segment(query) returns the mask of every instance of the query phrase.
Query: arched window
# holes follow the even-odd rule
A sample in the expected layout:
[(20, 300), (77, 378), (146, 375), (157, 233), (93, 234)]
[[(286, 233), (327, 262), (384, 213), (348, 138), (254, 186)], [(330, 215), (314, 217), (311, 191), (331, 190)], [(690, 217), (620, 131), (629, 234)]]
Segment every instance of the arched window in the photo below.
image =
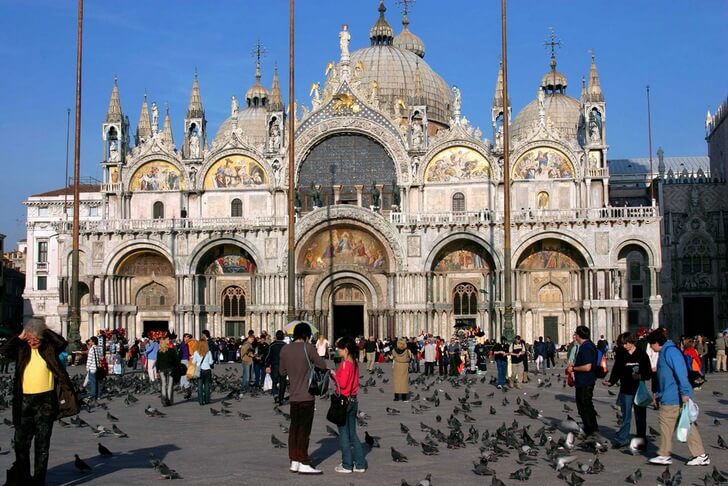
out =
[(230, 286), (223, 291), (222, 300), (223, 313), (224, 317), (239, 317), (245, 315), (245, 296), (242, 288), (238, 286)]
[(165, 308), (168, 304), (168, 296), (167, 289), (163, 286), (155, 282), (153, 282), (142, 288), (137, 295), (136, 304), (140, 309), (156, 309)]
[(712, 274), (710, 251), (708, 244), (703, 238), (696, 236), (685, 245), (683, 250), (682, 265), (682, 273), (685, 275), (694, 275), (700, 273)]
[(452, 212), (465, 212), (466, 208), (465, 201), (465, 197), (463, 193), (457, 192), (452, 197)]
[(236, 198), (232, 200), (231, 205), (231, 217), (242, 217), (242, 204), (241, 200)]
[(162, 202), (158, 201), (153, 204), (153, 219), (163, 219), (164, 217), (164, 205)]
[(453, 299), (454, 315), (473, 315), (477, 314), (478, 299), (477, 290), (472, 284), (465, 283), (457, 285), (453, 293)]

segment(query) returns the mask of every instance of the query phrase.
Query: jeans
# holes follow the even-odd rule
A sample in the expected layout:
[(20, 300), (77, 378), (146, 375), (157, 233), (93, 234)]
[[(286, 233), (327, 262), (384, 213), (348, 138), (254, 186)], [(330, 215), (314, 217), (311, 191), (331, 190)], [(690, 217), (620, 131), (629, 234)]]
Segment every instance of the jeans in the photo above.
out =
[(591, 386), (576, 387), (575, 394), (577, 409), (583, 423), (583, 430), (586, 435), (590, 435), (598, 432), (598, 425), (593, 400), (594, 385), (589, 385)]
[(254, 381), (256, 387), (262, 387), (264, 383), (266, 372), (265, 373), (266, 368), (263, 363), (254, 363)]
[(291, 420), (289, 430), (288, 444), (289, 460), (307, 465), (310, 463), (309, 459), (308, 450), (315, 408), (315, 400), (302, 402), (290, 402), (290, 412)]
[(93, 398), (97, 398), (100, 396), (101, 392), (102, 385), (101, 380), (98, 380), (95, 373), (88, 372), (88, 395)]
[(210, 403), (211, 391), (212, 370), (200, 370), (200, 374), (198, 386), (198, 401), (200, 405), (205, 405)]
[(357, 469), (367, 469), (368, 465), (365, 459), (362, 446), (357, 434), (356, 429), (357, 422), (356, 417), (358, 409), (358, 403), (355, 398), (349, 401), (346, 416), (346, 423), (342, 426), (338, 426), (339, 438), (339, 444), (342, 455), (342, 466), (346, 469), (351, 470), (355, 467)]
[(242, 390), (246, 390), (250, 387), (250, 383), (253, 372), (253, 363), (248, 364), (243, 362), (242, 367)]
[(161, 383), (161, 396), (163, 404), (164, 404), (165, 399), (171, 403), (173, 399), (173, 386), (174, 382), (173, 377), (171, 371), (161, 371), (159, 375)]
[(628, 395), (620, 392), (617, 399), (621, 409), (622, 417), (622, 424), (616, 436), (616, 442), (620, 444), (626, 444), (629, 440), (631, 425), (632, 413), (634, 409), (636, 428), (636, 437), (642, 438), (646, 438), (646, 408), (638, 406), (634, 404), (634, 395)]
[(507, 361), (501, 360), (496, 360), (497, 372), (498, 377), (497, 380), (497, 385), (502, 386), (506, 385)]
[[(20, 423), (16, 425), (15, 433), (16, 473), (19, 478), (30, 478), (30, 445), (34, 439), (34, 475), (32, 484), (45, 484), (51, 437), (54, 419), (57, 413), (57, 400), (55, 390), (50, 392), (22, 396)], [(29, 484), (22, 482), (18, 484)]]

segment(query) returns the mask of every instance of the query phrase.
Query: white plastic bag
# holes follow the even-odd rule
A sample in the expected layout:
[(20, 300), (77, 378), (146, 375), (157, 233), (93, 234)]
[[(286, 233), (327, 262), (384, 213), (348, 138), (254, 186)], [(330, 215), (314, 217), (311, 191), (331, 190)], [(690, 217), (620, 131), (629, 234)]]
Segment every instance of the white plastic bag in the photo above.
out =
[(87, 375), (86, 373), (83, 384), (83, 388), (87, 388), (89, 384), (89, 374), (87, 371)]
[(268, 391), (272, 390), (273, 386), (272, 379), (270, 375), (271, 374), (266, 374), (264, 381), (263, 387), (263, 391)]
[(691, 425), (688, 408), (688, 404), (684, 404), (681, 408), (680, 414), (677, 426), (675, 433), (676, 440), (680, 442), (687, 442), (688, 437)]
[(697, 404), (691, 399), (690, 398), (687, 405), (689, 418), (691, 423), (693, 423), (697, 421), (699, 414), (699, 408)]

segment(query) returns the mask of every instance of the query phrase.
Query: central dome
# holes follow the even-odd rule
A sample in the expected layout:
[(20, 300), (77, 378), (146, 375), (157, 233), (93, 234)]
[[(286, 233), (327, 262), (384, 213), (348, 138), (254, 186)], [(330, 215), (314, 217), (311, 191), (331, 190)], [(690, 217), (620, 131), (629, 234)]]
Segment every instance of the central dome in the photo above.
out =
[[(379, 7), (379, 17), (370, 31), (371, 46), (351, 52), (351, 66), (363, 65), (363, 70), (358, 74), (357, 81), (367, 90), (375, 80), (378, 86), (378, 97), (383, 106), (395, 107), (400, 99), (409, 107), (416, 105), (427, 105), (427, 116), (429, 120), (448, 126), (452, 116), (452, 93), (448, 85), (421, 57), (424, 53), (424, 44), (412, 40), (416, 37), (407, 30), (395, 38), (391, 27), (384, 16), (386, 9), (382, 2)], [(329, 86), (330, 91), (335, 91), (339, 86)]]
[[(578, 130), (581, 117), (581, 105), (579, 101), (574, 98), (564, 94), (558, 93), (545, 94), (544, 101), (544, 108), (546, 119), (551, 121), (554, 127), (568, 140), (577, 140)], [(539, 104), (538, 100), (534, 100), (521, 110), (515, 118), (511, 127), (511, 134), (514, 139), (524, 139), (528, 134), (539, 121)]]

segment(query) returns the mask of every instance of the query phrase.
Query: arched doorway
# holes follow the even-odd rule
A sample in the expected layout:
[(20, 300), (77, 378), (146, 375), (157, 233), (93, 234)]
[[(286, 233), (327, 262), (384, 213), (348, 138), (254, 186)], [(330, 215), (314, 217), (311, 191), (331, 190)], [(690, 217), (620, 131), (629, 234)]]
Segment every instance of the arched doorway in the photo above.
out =
[(207, 329), (214, 335), (224, 335), (228, 337), (239, 337), (245, 334), (249, 316), (250, 297), (257, 266), (255, 261), (247, 250), (231, 242), (217, 245), (210, 248), (200, 257), (195, 269), (196, 289), (195, 299), (200, 308), (200, 330)]
[(493, 271), (495, 266), (492, 256), (480, 242), (462, 236), (449, 241), (433, 250), (430, 262), (431, 302), (439, 311), (433, 311), (431, 331), (442, 336), (450, 336), (456, 327), (480, 328), (489, 337), (496, 337), (494, 315), (494, 303), (497, 298), (497, 286)]
[(132, 252), (117, 264), (112, 281), (113, 304), (135, 308), (135, 313), (122, 313), (116, 318), (119, 325), (113, 327), (125, 327), (128, 335), (133, 336), (145, 335), (150, 331), (156, 330), (167, 331), (171, 329), (170, 325), (174, 320), (174, 310), (177, 298), (175, 288), (174, 270), (171, 262), (162, 254), (154, 250), (145, 249)]
[(333, 336), (334, 340), (347, 336), (352, 337), (361, 336), (365, 334), (365, 312), (366, 300), (365, 293), (358, 285), (351, 283), (345, 283), (337, 286), (331, 296), (331, 307), (333, 326)]
[[(652, 276), (649, 266), (649, 258), (644, 248), (635, 244), (628, 244), (618, 253), (618, 263), (622, 273), (619, 285), (620, 297), (627, 302), (626, 324), (629, 331), (633, 332), (642, 327), (650, 328), (652, 324), (652, 314), (649, 304), (652, 284), (651, 280)], [(694, 311), (699, 312), (707, 303), (712, 315), (712, 297), (709, 302), (698, 300)], [(696, 260), (700, 262), (706, 262), (709, 268), (710, 260), (706, 258)]]
[(528, 342), (532, 342), (540, 336), (551, 336), (557, 344), (567, 344), (571, 331), (577, 324), (582, 307), (581, 303), (585, 297), (583, 284), (584, 272), (588, 265), (584, 256), (571, 243), (555, 238), (546, 238), (537, 241), (526, 248), (518, 258), (516, 269), (515, 299), (519, 302), (521, 310), (516, 314), (517, 332)]

